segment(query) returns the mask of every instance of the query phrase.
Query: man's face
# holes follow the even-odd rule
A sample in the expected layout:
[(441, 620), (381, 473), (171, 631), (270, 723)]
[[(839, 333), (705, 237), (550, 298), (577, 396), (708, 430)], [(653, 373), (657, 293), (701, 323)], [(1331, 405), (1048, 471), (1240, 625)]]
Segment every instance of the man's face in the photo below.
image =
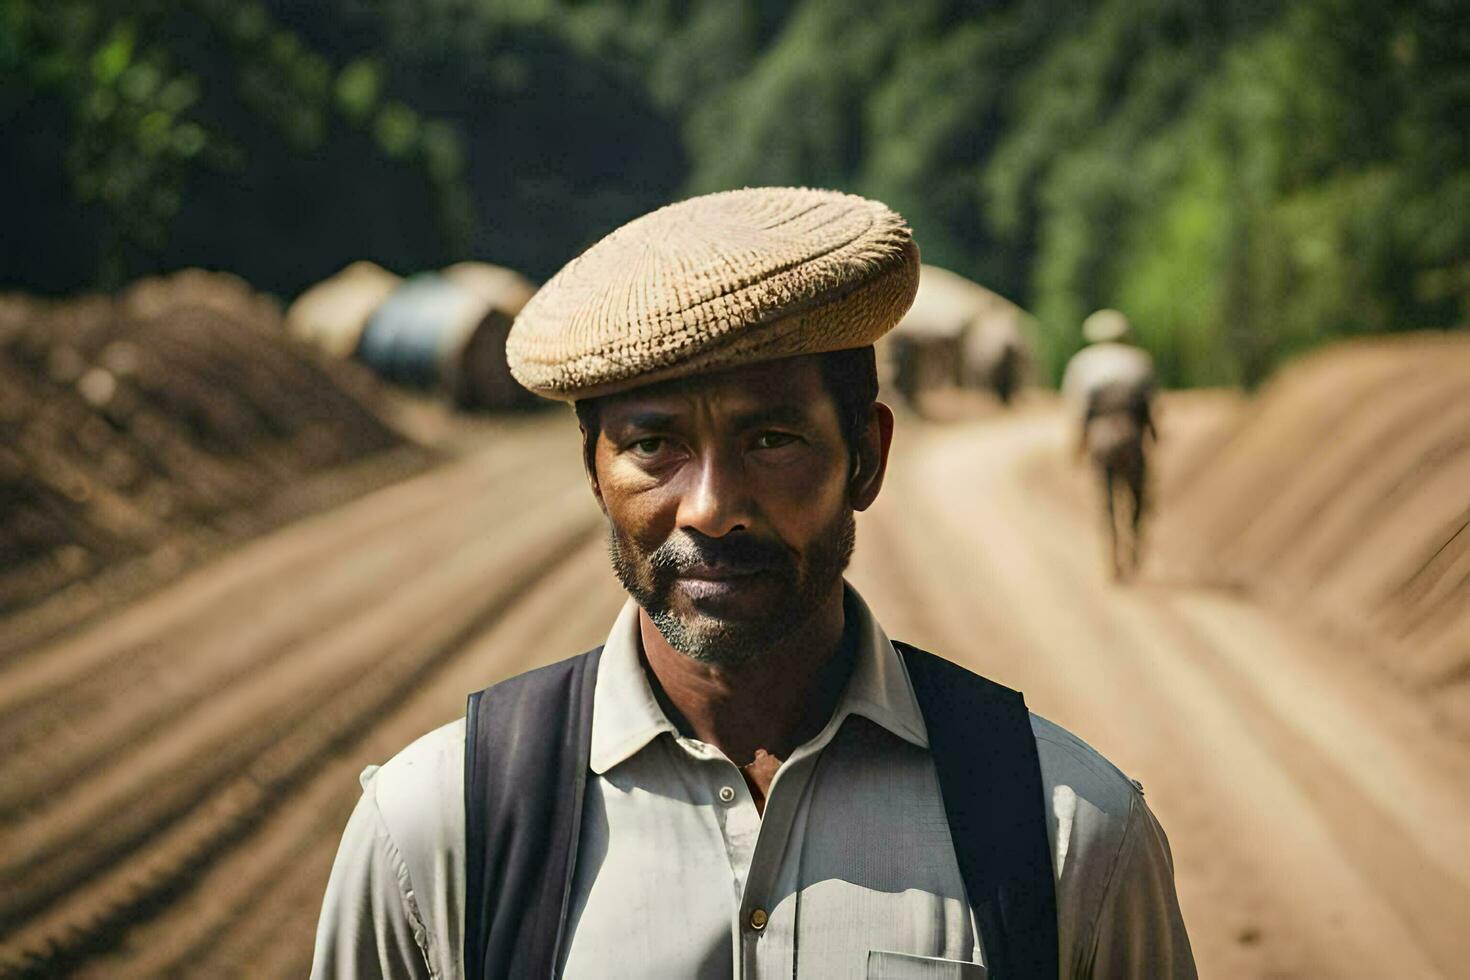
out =
[[(887, 438), (870, 439), (871, 452), (849, 453), (832, 396), (823, 383), (819, 358), (810, 355), (657, 385), (604, 399), (600, 406), (601, 429), (592, 455), (596, 487), (609, 520), (611, 561), (622, 583), (673, 647), (696, 659), (723, 666), (746, 662), (805, 623), (839, 588), (855, 539), (853, 509), (864, 509), (876, 495)], [(873, 456), (879, 479), (854, 481), (854, 460)]]

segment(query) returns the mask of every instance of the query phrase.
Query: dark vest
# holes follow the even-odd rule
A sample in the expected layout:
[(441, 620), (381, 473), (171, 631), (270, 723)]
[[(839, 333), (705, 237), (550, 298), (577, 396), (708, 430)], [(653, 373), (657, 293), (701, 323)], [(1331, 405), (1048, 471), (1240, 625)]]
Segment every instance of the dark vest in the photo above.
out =
[[(549, 978), (555, 975), (572, 886), (589, 762), (595, 680), (602, 648), (507, 680), (468, 698), (465, 770), (466, 841), (465, 978)], [(903, 657), (925, 721), (958, 864), (979, 929), (992, 980), (1058, 977), (1059, 963), (1055, 892), (1038, 755), (1022, 695), (914, 647), (895, 643)]]

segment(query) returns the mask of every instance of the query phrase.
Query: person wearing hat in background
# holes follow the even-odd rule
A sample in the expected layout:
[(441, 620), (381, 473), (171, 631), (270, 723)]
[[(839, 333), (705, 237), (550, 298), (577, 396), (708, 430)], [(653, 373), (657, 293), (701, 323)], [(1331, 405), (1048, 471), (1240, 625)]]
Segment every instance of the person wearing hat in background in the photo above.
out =
[(1165, 837), (1135, 784), (1074, 735), (1028, 712), (1019, 694), (890, 638), (843, 575), (855, 542), (855, 513), (870, 507), (882, 489), (893, 433), (893, 413), (878, 401), (873, 343), (900, 319), (916, 291), (919, 254), (902, 219), (879, 203), (836, 192), (768, 187), (708, 195), (663, 208), (621, 227), (568, 265), (524, 307), (507, 345), (514, 375), (533, 392), (575, 405), (590, 488), (607, 517), (611, 565), (630, 597), (602, 647), (472, 694), (465, 718), (429, 734), (363, 775), (363, 796), (345, 830), (320, 913), (314, 977), (1182, 977), (1195, 975)]
[[(1114, 309), (1102, 309), (1091, 314), (1083, 323), (1083, 335), (1088, 344), (1070, 360), (1063, 374), (1062, 394), (1073, 404), (1078, 420), (1077, 456), (1089, 456), (1101, 483), (1113, 576), (1121, 580), (1132, 576), (1140, 565), (1143, 520), (1148, 506), (1146, 443), (1158, 441), (1151, 407), (1156, 385), (1153, 363), (1147, 352), (1129, 342), (1133, 328), (1125, 315)], [(1119, 497), (1125, 492), (1128, 509), (1121, 534)]]

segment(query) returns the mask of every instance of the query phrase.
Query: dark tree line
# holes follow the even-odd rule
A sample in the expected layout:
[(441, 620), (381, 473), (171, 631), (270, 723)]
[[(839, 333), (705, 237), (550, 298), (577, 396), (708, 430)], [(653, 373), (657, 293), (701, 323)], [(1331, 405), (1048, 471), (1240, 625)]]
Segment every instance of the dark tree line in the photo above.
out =
[(926, 257), (1016, 298), (1039, 316), (1042, 362), (1052, 370), (1076, 347), (1077, 323), (1098, 305), (1126, 309), (1174, 383), (1254, 382), (1284, 355), (1334, 335), (1463, 324), (1470, 298), (1470, 21), (1452, 0), (1255, 2), (995, 0), (781, 0), (347, 0), (236, 2), (218, 0), (0, 0), (0, 123), (6, 134), (0, 266), (4, 286), (58, 292), (116, 284), (136, 274), (193, 263), (224, 268), (287, 295), (361, 256), (407, 271), (473, 255), (545, 277), (576, 251), (627, 218), (686, 194), (757, 183), (840, 186), (888, 200), (913, 223)]

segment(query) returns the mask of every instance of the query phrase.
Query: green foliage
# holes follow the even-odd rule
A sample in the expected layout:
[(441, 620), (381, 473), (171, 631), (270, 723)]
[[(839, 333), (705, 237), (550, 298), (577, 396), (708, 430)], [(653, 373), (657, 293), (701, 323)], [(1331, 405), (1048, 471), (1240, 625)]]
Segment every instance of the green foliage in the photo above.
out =
[[(61, 123), (24, 144), (39, 180), (51, 155), (64, 164), (73, 204), (100, 221), (98, 265), (112, 279), (221, 238), (216, 215), (228, 213), (270, 239), (222, 258), (237, 272), (290, 289), (361, 254), (413, 268), (472, 252), (545, 276), (608, 228), (675, 196), (757, 183), (833, 186), (882, 198), (908, 216), (928, 260), (975, 278), (1036, 312), (1040, 363), (1054, 375), (1078, 346), (1081, 318), (1102, 305), (1126, 310), (1171, 383), (1254, 383), (1282, 357), (1330, 336), (1462, 324), (1470, 317), (1470, 36), (1456, 4), (1434, 0), (1371, 5), (1335, 0), (1266, 5), (1253, 0), (1103, 0), (1090, 4), (1049, 0), (750, 0), (320, 0), (0, 0), (0, 67), (13, 82), (0, 91), (0, 119), (29, 125), (59, 105)], [(280, 202), (254, 216), (247, 203), (278, 191)]]
[(358, 58), (347, 64), (338, 75), (335, 92), (339, 108), (350, 119), (359, 124), (366, 120), (377, 104), (382, 90), (382, 69), (378, 62), (371, 58)]
[[(1045, 327), (1044, 361), (1055, 371), (1076, 346), (1075, 323), (1089, 308), (1116, 306), (1128, 311), (1174, 383), (1256, 383), (1279, 358), (1332, 335), (1460, 324), (1467, 314), (1464, 279), (1470, 212), (1452, 210), (1470, 162), (1445, 134), (1464, 130), (1470, 98), (1470, 44), (1437, 1), (1373, 7), (1326, 0), (1266, 10), (1258, 5), (1224, 4), (1203, 21), (1169, 0), (1155, 0), (1142, 17), (1138, 4), (1104, 5), (1073, 37), (1056, 41), (1052, 56), (1019, 79), (1020, 114), (985, 169), (998, 227), (1015, 242), (1035, 241), (1030, 300)], [(1432, 73), (1419, 60), (1425, 45), (1436, 49)]]
[(382, 87), (374, 62), (358, 60), (340, 69), (277, 22), (265, 5), (214, 0), (126, 3), (103, 0), (0, 0), (9, 43), (0, 48), (0, 68), (10, 80), (10, 98), (0, 103), (0, 119), (8, 112), (24, 117), (30, 96), (49, 98), (62, 107), (63, 163), (77, 203), (101, 213), (100, 285), (115, 285), (165, 247), (197, 172), (245, 174), (255, 165), (246, 133), (257, 119), (298, 154), (319, 153), (337, 124), (371, 126), (386, 156), (413, 161), (443, 194), (462, 206), (464, 197), (453, 137), (437, 129), (432, 150), (420, 145), (421, 120), (413, 110), (394, 101), (373, 112)]

